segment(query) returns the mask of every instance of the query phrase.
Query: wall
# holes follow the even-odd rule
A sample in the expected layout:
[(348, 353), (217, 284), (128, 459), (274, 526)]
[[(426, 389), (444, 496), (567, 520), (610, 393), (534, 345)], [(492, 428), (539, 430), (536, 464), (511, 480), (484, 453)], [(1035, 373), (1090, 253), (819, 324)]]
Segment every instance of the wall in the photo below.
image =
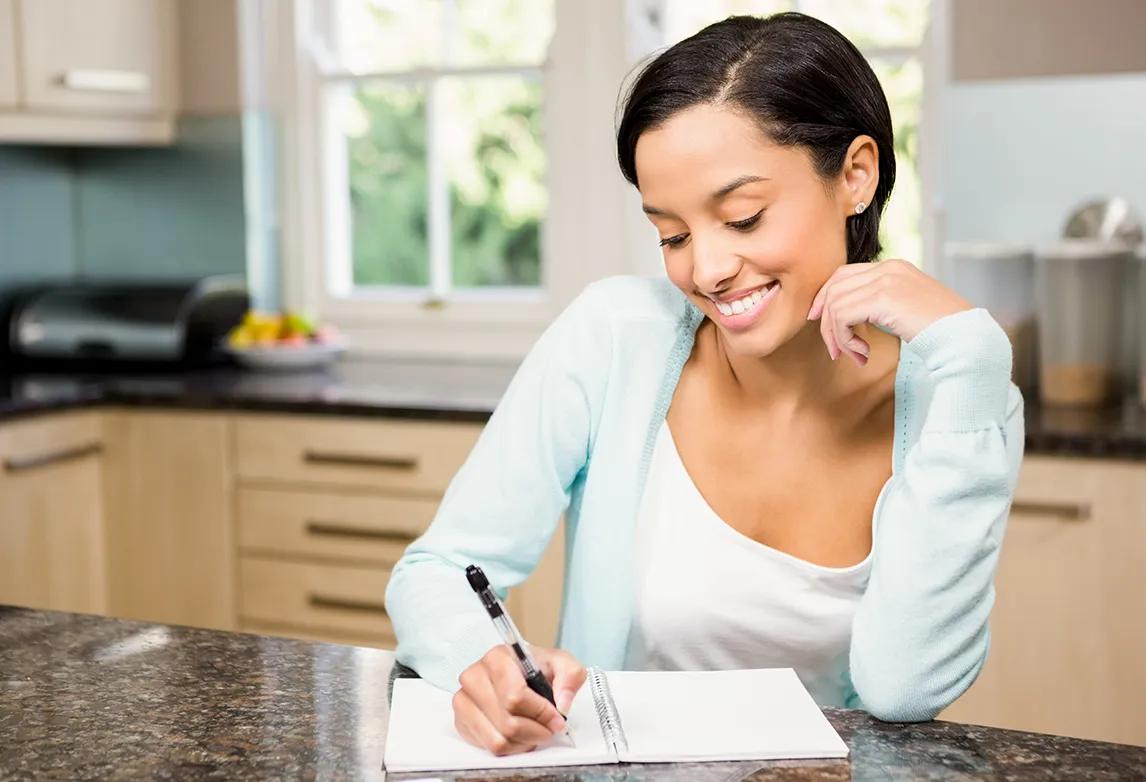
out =
[(21, 284), (55, 279), (170, 278), (217, 274), (245, 274), (247, 245), (244, 196), (244, 122), (239, 92), (236, 0), (198, 0), (179, 4), (181, 112), (175, 145), (165, 148), (131, 148), (109, 147), (71, 148), (0, 145), (0, 293)]
[(945, 97), (943, 139), (943, 199), (947, 238), (961, 240), (998, 240), (1040, 243), (1056, 239), (1071, 209), (1088, 198), (1119, 195), (1129, 199), (1142, 218), (1146, 219), (1146, 73), (1096, 77), (1069, 77), (952, 84)]

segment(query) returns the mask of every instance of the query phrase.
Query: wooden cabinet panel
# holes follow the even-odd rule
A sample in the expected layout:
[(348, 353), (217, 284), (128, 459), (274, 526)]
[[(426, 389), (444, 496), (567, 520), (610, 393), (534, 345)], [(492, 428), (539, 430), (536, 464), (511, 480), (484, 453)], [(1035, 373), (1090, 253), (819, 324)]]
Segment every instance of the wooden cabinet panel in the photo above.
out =
[(0, 109), (12, 107), (18, 105), (17, 59), (16, 54), (16, 37), (15, 0), (0, 0)]
[(168, 114), (174, 111), (175, 26), (173, 0), (20, 0), (18, 10), (25, 106), (31, 110), (124, 115), (147, 115)]
[(236, 445), (240, 478), (291, 483), (308, 483), (438, 496), (442, 493), (472, 448), (482, 429), (482, 425), (384, 419), (336, 419), (299, 416), (253, 415), (238, 419), (236, 425)]
[(235, 564), (232, 528), (232, 470), (228, 420), (220, 414), (171, 412), (113, 411), (106, 414), (107, 458), (106, 492), (108, 517), (109, 607), (113, 615), (153, 621), (225, 629), (235, 628)]
[(385, 640), (393, 639), (393, 629), (383, 603), (389, 572), (386, 568), (290, 562), (246, 556), (240, 560), (241, 610), (243, 621), (370, 637)]
[(279, 489), (240, 488), (237, 509), (240, 548), (243, 552), (376, 563), (390, 568), (395, 564), (411, 541), (429, 525), (437, 508), (437, 501), (431, 499)]
[(101, 456), (102, 440), (98, 415), (83, 413), (36, 418), (0, 426), (0, 602), (46, 609), (99, 613), (105, 609), (105, 582)]
[(1029, 457), (1025, 462), (1003, 546), (996, 582), (997, 597), (991, 620), (992, 640), (988, 660), (976, 684), (944, 714), (944, 718), (1002, 727), (1129, 743), (1146, 743), (1146, 711), (1140, 703), (1146, 688), (1146, 612), (1143, 607), (1143, 579), (1146, 568), (1146, 465), (1108, 461)]

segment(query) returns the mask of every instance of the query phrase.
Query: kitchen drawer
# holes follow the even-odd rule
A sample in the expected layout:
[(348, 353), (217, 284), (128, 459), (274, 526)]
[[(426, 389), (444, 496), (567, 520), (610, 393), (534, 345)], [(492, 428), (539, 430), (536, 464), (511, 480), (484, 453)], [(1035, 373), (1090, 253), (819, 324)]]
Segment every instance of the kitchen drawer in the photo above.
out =
[(254, 415), (238, 418), (236, 424), (236, 443), (238, 472), (241, 479), (317, 484), (438, 495), (443, 492), (477, 440), (482, 428), (480, 424), (451, 423), (382, 419), (337, 419), (294, 416)]
[(271, 488), (244, 487), (238, 491), (238, 515), (239, 543), (243, 552), (371, 562), (389, 567), (396, 563), (412, 539), (421, 533), (432, 520), (438, 504), (436, 499), (358, 494), (339, 494)]
[(243, 556), (240, 560), (240, 613), (244, 624), (251, 622), (308, 628), (358, 636), (393, 638), (393, 631), (383, 603), (390, 570), (380, 567), (317, 564), (279, 561), (259, 557)]
[(37, 417), (0, 425), (0, 472), (11, 475), (33, 473), (52, 466), (86, 459), (101, 454), (104, 446), (104, 435), (99, 415), (88, 412)]
[(240, 631), (260, 635), (335, 644), (393, 650), (396, 646), (395, 637), (388, 635), (360, 635), (349, 633), (293, 627), (250, 621), (244, 621), (239, 628)]

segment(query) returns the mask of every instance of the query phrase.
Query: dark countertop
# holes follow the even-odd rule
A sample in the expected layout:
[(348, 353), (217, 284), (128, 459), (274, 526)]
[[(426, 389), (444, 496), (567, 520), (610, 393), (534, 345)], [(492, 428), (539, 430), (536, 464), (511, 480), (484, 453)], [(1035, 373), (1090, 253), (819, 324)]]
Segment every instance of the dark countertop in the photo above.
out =
[[(387, 689), (394, 656), (385, 651), (0, 606), (0, 779), (72, 778), (380, 779), (388, 714)], [(677, 779), (681, 780), (776, 779), (792, 780), (991, 779), (1025, 780), (1068, 779), (1110, 780), (1146, 778), (1146, 748), (940, 722), (902, 725), (882, 723), (859, 711), (829, 709), (825, 713), (852, 750), (848, 760), (597, 766), (531, 771), (393, 775), (393, 779), (543, 779), (547, 781)]]
[[(198, 409), (241, 410), (343, 415), (370, 415), (481, 422), (487, 420), (516, 370), (513, 364), (441, 364), (413, 361), (346, 361), (322, 372), (267, 374), (228, 368), (172, 373), (98, 374), (52, 373), (0, 374), (0, 420), (42, 412), (103, 404)], [(1048, 408), (1031, 399), (1026, 404), (1026, 453), (1146, 460), (1146, 410), (1133, 398), (1122, 405), (1095, 411)]]

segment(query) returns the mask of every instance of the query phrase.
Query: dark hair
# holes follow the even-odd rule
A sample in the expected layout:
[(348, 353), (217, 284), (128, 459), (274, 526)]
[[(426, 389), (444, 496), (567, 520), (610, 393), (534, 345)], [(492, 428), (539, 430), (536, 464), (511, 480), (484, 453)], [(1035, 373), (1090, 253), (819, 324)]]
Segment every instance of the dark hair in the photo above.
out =
[(776, 144), (806, 148), (819, 175), (826, 181), (840, 173), (848, 147), (858, 135), (871, 135), (878, 147), (879, 179), (873, 203), (864, 213), (847, 218), (847, 262), (873, 261), (881, 250), (878, 234), (880, 216), (893, 187), (895, 176), (892, 123), (886, 98), (874, 72), (855, 46), (833, 27), (813, 17), (793, 12), (764, 17), (734, 16), (708, 26), (655, 57), (641, 71), (625, 95), (622, 115), (617, 130), (618, 161), (626, 180), (638, 187), (634, 153), (641, 133), (661, 126), (677, 112), (701, 104), (727, 105), (746, 112)]

